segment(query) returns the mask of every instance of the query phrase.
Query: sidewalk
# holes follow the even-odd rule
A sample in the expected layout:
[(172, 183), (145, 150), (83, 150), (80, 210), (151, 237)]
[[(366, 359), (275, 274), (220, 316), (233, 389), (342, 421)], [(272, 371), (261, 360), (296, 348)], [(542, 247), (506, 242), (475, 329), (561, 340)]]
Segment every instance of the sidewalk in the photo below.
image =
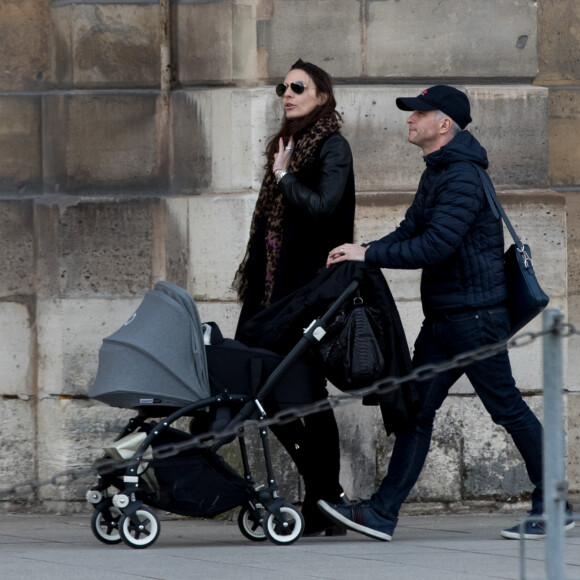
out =
[[(186, 578), (221, 580), (306, 580), (313, 579), (336, 580), (379, 579), (400, 580), (472, 580), (520, 578), (520, 542), (501, 539), (499, 530), (518, 522), (511, 515), (458, 515), (412, 516), (402, 518), (392, 543), (379, 542), (351, 532), (345, 537), (329, 537), (303, 538), (289, 546), (276, 546), (268, 542), (255, 543), (243, 538), (235, 522), (176, 519), (162, 519), (160, 537), (151, 548), (136, 550), (122, 544), (107, 546), (93, 537), (90, 527), (91, 512), (81, 515), (0, 515), (0, 579), (5, 580), (124, 580), (137, 579), (178, 580)], [(526, 579), (538, 580), (546, 577), (544, 566), (544, 541), (526, 541)], [(580, 580), (580, 525), (566, 535), (567, 580)]]

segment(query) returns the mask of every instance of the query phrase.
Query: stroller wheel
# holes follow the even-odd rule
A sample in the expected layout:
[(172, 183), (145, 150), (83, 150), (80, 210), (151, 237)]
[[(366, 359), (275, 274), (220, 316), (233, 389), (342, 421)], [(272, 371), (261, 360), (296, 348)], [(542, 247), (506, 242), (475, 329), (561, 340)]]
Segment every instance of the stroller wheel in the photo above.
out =
[(116, 507), (111, 507), (102, 511), (94, 510), (91, 519), (91, 529), (95, 537), (100, 541), (106, 544), (116, 544), (121, 542), (122, 540), (119, 530), (119, 522), (121, 517), (121, 513)]
[(238, 525), (241, 532), (247, 539), (258, 542), (267, 540), (266, 535), (262, 526), (264, 522), (265, 511), (262, 505), (258, 503), (254, 509), (248, 505), (243, 506), (240, 511), (238, 517)]
[(131, 547), (137, 549), (147, 548), (157, 540), (160, 532), (160, 523), (156, 514), (148, 508), (144, 507), (136, 511), (135, 516), (141, 522), (137, 526), (127, 515), (123, 515), (120, 521), (119, 530), (122, 540)]
[(267, 514), (264, 526), (265, 533), (269, 540), (275, 544), (282, 545), (287, 545), (293, 543), (301, 537), (304, 529), (304, 520), (301, 512), (291, 504), (285, 503), (279, 508), (282, 516), (282, 521), (278, 520), (275, 515), (271, 512)]

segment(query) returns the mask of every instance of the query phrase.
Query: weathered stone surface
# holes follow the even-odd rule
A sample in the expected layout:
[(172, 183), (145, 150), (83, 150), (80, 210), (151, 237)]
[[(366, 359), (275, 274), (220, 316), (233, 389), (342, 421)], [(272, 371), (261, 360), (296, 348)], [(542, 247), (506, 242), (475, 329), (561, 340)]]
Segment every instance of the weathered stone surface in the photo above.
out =
[(0, 395), (33, 395), (35, 386), (34, 380), (36, 359), (35, 354), (35, 335), (33, 327), (34, 311), (30, 304), (4, 301), (0, 301), (0, 375), (2, 379), (0, 390)]
[(190, 230), (191, 290), (196, 300), (235, 300), (235, 292), (232, 287), (234, 276), (243, 257), (249, 232), (251, 216), (254, 208), (256, 198), (254, 194), (232, 196), (204, 196), (193, 198), (190, 202)]
[(33, 268), (34, 260), (33, 200), (9, 201), (0, 201), (0, 230), (2, 238), (2, 251), (0, 251), (0, 270), (3, 274), (0, 278), (0, 297), (31, 295), (34, 290), (34, 272)]
[(264, 159), (263, 155), (267, 138), (275, 133), (279, 125), (282, 111), (279, 101), (271, 89), (222, 89), (213, 91), (201, 90), (179, 91), (173, 98), (173, 126), (175, 162), (173, 172), (173, 191), (178, 194), (189, 194), (209, 191), (226, 192), (259, 188), (263, 177)]
[(548, 147), (548, 90), (521, 85), (519, 86), (469, 86), (466, 91), (471, 101), (473, 122), (469, 127), (487, 150), (490, 163), (490, 174), (496, 186), (512, 189), (544, 188), (549, 186), (549, 170), (546, 152)]
[(335, 408), (335, 413), (339, 429), (341, 449), (341, 464), (340, 481), (348, 497), (369, 497), (376, 489), (377, 475), (377, 458), (389, 453), (391, 441), (386, 439), (381, 416), (378, 407), (363, 406), (359, 398), (354, 398), (352, 404)]
[[(280, 122), (280, 102), (271, 89), (226, 89), (178, 93), (174, 99), (176, 107), (173, 113), (175, 163), (174, 192), (187, 194), (206, 191), (233, 191), (250, 187), (258, 189), (262, 179), (264, 163), (263, 153), (268, 137), (275, 133)], [(353, 152), (357, 191), (414, 191), (424, 166), (420, 149), (408, 143), (407, 114), (396, 108), (395, 99), (399, 96), (416, 96), (424, 87), (365, 86), (336, 89), (338, 108), (344, 118), (343, 132)], [(521, 85), (505, 87), (464, 87), (472, 102), (474, 122), (471, 129), (487, 150), (491, 164), (490, 173), (497, 187), (512, 189), (548, 187), (548, 164), (546, 155), (548, 119), (547, 110), (548, 93), (546, 89)]]
[[(465, 499), (491, 497), (496, 496), (504, 501), (514, 496), (518, 496), (523, 491), (531, 492), (533, 487), (528, 478), (523, 461), (511, 438), (503, 428), (494, 424), (489, 415), (478, 398), (463, 398), (462, 403), (464, 428), (463, 435), (464, 477)], [(542, 421), (542, 397), (527, 397), (525, 401)]]
[[(37, 451), (36, 446), (35, 411), (35, 401), (16, 398), (2, 398), (0, 406), (0, 439), (3, 451), (0, 455), (0, 488), (5, 488), (34, 479), (35, 475), (35, 463)], [(13, 498), (17, 501), (33, 499), (33, 494), (18, 498)], [(6, 496), (2, 501), (11, 501)]]
[(580, 127), (580, 87), (558, 88), (552, 87), (549, 94), (549, 113), (550, 117), (549, 130), (549, 153), (551, 186), (563, 187), (580, 186), (580, 144), (578, 138)]
[(580, 48), (580, 7), (577, 2), (564, 2), (557, 0), (539, 0), (538, 5), (538, 54), (539, 74), (536, 80), (536, 84), (552, 85), (561, 84), (575, 84), (580, 78), (580, 69), (578, 65), (578, 55)]
[[(42, 193), (41, 119), (41, 101), (40, 97), (29, 95), (10, 96), (5, 94), (0, 97), (0, 198), (6, 196), (22, 196)], [(0, 6), (0, 20), (2, 9)]]
[(169, 127), (166, 112), (167, 103), (155, 92), (127, 92), (81, 93), (52, 93), (44, 97), (43, 132), (50, 137), (50, 145), (45, 146), (43, 151), (45, 178), (45, 188), (48, 193), (112, 194), (116, 193), (151, 194), (166, 190), (168, 178), (166, 136)]
[(362, 53), (363, 31), (361, 24), (361, 7), (359, 2), (346, 2), (339, 0), (319, 0), (315, 2), (304, 0), (274, 0), (270, 18), (258, 22), (258, 46), (267, 61), (267, 69), (260, 75), (272, 78), (284, 77), (292, 64), (299, 58), (316, 63), (332, 75), (339, 77), (358, 77), (364, 74)]
[[(436, 4), (419, 0), (404, 2), (365, 2), (368, 13), (368, 39), (366, 49), (368, 61), (368, 77), (449, 79), (458, 78), (515, 78), (532, 79), (537, 73), (537, 3), (532, 0), (517, 2), (504, 2), (497, 0), (483, 4), (478, 4), (465, 0)], [(358, 51), (359, 47), (351, 41), (350, 45), (351, 51)], [(423, 28), (420, 23), (429, 23), (428, 27)]]
[(96, 299), (40, 300), (37, 306), (37, 322), (39, 346), (38, 353), (38, 375), (40, 397), (59, 395), (76, 396), (86, 396), (96, 375), (99, 351), (103, 339), (119, 329), (137, 308), (143, 298), (122, 298), (118, 296), (113, 299)]
[(240, 1), (222, 0), (203, 1), (179, 0), (175, 3), (173, 15), (175, 15), (173, 31), (176, 56), (178, 82), (183, 86), (211, 82), (228, 83), (232, 81), (255, 81), (257, 72), (256, 17), (255, 2), (251, 0)]
[(159, 2), (155, 0), (144, 0), (116, 3), (95, 1), (82, 3), (69, 2), (51, 3), (51, 77), (55, 85), (78, 88), (111, 87), (157, 87), (160, 82), (160, 25)]
[(0, 4), (0, 54), (2, 54), (2, 65), (0, 73), (0, 91), (33, 91), (42, 90), (46, 85), (49, 58), (47, 45), (49, 30), (48, 22), (49, 2), (36, 0), (3, 0)]
[(575, 388), (573, 391), (568, 393), (566, 398), (567, 424), (567, 477), (569, 485), (569, 489), (572, 493), (580, 491), (580, 388)]
[(159, 201), (154, 199), (113, 201), (76, 200), (68, 206), (64, 199), (51, 199), (39, 205), (38, 212), (43, 218), (39, 223), (38, 235), (40, 252), (38, 268), (42, 285), (39, 289), (42, 294), (55, 296), (70, 297), (105, 295), (124, 296), (140, 295), (151, 287), (154, 267), (155, 247), (165, 240), (155, 228), (154, 213), (161, 211)]
[[(38, 403), (38, 474), (40, 480), (47, 480), (64, 471), (73, 470), (85, 470), (91, 467), (94, 461), (103, 455), (103, 447), (113, 441), (126, 423), (135, 413), (131, 411), (109, 407), (105, 405), (86, 400), (67, 397), (42, 398)], [(52, 509), (61, 507), (50, 502), (65, 501), (67, 510), (82, 509), (87, 509), (85, 496), (88, 489), (96, 483), (96, 476), (88, 475), (70, 482), (63, 478), (65, 485), (43, 486), (39, 492), (41, 501)]]

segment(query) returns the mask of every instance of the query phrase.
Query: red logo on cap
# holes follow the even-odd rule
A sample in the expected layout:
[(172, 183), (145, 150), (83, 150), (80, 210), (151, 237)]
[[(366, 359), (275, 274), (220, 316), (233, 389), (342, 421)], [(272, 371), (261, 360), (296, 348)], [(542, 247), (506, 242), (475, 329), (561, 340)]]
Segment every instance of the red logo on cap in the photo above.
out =
[(421, 95), (422, 94), (427, 94), (428, 92), (429, 91), (426, 90), (422, 91)]

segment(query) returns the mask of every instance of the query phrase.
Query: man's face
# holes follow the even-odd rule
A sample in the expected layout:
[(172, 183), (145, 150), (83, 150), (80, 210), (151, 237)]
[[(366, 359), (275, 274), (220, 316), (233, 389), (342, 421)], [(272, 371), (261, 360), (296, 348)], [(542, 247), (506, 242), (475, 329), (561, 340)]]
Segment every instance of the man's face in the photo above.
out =
[(409, 142), (420, 147), (426, 155), (440, 148), (440, 130), (445, 117), (437, 119), (437, 111), (433, 110), (425, 111), (416, 110), (408, 117), (407, 122), (409, 131), (408, 138)]

